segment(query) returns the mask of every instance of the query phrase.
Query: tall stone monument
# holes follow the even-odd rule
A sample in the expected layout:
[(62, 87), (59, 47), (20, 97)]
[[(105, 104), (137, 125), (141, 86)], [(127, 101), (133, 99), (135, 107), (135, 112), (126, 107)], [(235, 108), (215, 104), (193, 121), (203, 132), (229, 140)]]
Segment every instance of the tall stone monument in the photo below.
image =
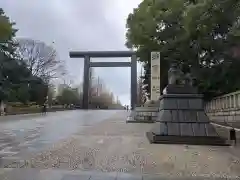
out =
[(132, 112), (127, 121), (127, 123), (154, 123), (157, 117), (158, 112), (158, 108), (160, 93), (160, 52), (151, 52), (151, 98), (146, 101), (144, 105), (140, 107), (136, 107), (134, 111)]
[(159, 98), (159, 110), (157, 120), (156, 118), (156, 123), (151, 131), (146, 133), (147, 137), (151, 143), (174, 144), (185, 144), (208, 145), (227, 145), (224, 139), (219, 137), (214, 127), (213, 127), (204, 111), (203, 99), (202, 95), (197, 93), (197, 89), (192, 86), (192, 79), (190, 74), (184, 75), (182, 71), (178, 68), (176, 64), (172, 64), (172, 65), (168, 72), (168, 84), (164, 90), (164, 94)]
[(151, 52), (151, 100), (154, 101), (158, 101), (158, 100), (160, 96), (160, 52)]

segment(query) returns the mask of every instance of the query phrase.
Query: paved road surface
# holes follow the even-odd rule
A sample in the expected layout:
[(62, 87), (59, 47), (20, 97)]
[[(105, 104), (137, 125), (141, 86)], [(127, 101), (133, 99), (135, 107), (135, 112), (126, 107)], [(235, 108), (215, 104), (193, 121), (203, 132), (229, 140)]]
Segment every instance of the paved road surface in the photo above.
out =
[(73, 111), (65, 111), (50, 113), (46, 115), (37, 114), (35, 115), (19, 115), (14, 116), (0, 117), (0, 167), (3, 167), (7, 160), (13, 158), (26, 158), (32, 153), (36, 153), (44, 150), (49, 148), (52, 144), (67, 138), (85, 127), (94, 125), (96, 123), (104, 120), (108, 118), (117, 112), (115, 110), (111, 111), (100, 110), (94, 111), (75, 110)]
[[(236, 149), (236, 154), (232, 154), (229, 147), (194, 146), (178, 145), (150, 144), (146, 138), (145, 133), (151, 129), (156, 124), (127, 124), (126, 120), (129, 113), (122, 111), (118, 113), (115, 111), (68, 111), (48, 114), (47, 116), (32, 115), (24, 116), (14, 116), (19, 120), (9, 119), (2, 119), (0, 131), (3, 135), (0, 136), (2, 138), (1, 147), (1, 166), (6, 168), (0, 168), (0, 179), (17, 180), (44, 180), (48, 179), (55, 180), (96, 179), (119, 179), (140, 179), (178, 179), (182, 177), (181, 179), (222, 179), (226, 178), (235, 179), (239, 179), (240, 175), (240, 169), (239, 158), (237, 154), (238, 149)], [(31, 157), (30, 165), (26, 163), (23, 167), (19, 159), (29, 161), (27, 154), (34, 152), (40, 152)], [(7, 160), (9, 166), (3, 166)], [(65, 142), (61, 141), (64, 139), (70, 139)], [(101, 176), (99, 172), (104, 172)], [(48, 148), (54, 144), (55, 146)]]

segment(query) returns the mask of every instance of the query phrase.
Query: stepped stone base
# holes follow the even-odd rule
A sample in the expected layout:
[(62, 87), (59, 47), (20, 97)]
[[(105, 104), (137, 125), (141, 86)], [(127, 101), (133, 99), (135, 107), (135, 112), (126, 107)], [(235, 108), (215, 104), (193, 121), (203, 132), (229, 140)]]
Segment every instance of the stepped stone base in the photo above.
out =
[[(154, 127), (151, 131), (146, 134), (151, 144), (152, 143), (175, 144), (185, 144), (208, 145), (221, 145), (225, 146), (228, 145), (217, 133), (204, 111), (203, 104), (202, 95), (192, 93), (194, 94), (165, 94), (160, 97), (160, 104), (158, 116)], [(181, 87), (175, 87), (177, 88), (181, 89)], [(188, 92), (192, 90), (189, 88)], [(194, 92), (194, 90), (191, 91)]]
[(196, 145), (203, 145), (222, 146), (228, 146), (231, 144), (227, 144), (225, 140), (226, 139), (224, 139), (217, 137), (195, 136), (179, 136), (163, 135), (155, 134), (152, 132), (147, 132), (146, 135), (150, 143), (161, 144), (177, 144)]
[(155, 121), (151, 120), (127, 120), (126, 123), (155, 123)]
[(173, 85), (169, 84), (166, 88), (167, 94), (197, 94), (197, 88), (193, 87), (189, 85)]
[(130, 116), (126, 122), (129, 123), (155, 123), (158, 113), (158, 109), (159, 103), (157, 100), (156, 102), (149, 104), (145, 104), (145, 105), (140, 107), (136, 107), (136, 109), (132, 112)]
[(131, 113), (131, 117), (127, 120), (127, 123), (152, 123), (156, 122), (157, 117), (158, 113), (158, 107), (148, 107), (144, 106), (142, 107), (136, 107), (136, 109)]
[[(146, 112), (143, 111), (139, 112), (133, 111), (135, 112), (132, 112), (130, 116), (127, 120), (126, 122), (129, 123), (155, 123), (156, 119), (157, 116), (154, 113), (156, 112), (152, 112), (146, 111), (148, 112), (144, 111)], [(146, 108), (145, 110), (147, 110)]]

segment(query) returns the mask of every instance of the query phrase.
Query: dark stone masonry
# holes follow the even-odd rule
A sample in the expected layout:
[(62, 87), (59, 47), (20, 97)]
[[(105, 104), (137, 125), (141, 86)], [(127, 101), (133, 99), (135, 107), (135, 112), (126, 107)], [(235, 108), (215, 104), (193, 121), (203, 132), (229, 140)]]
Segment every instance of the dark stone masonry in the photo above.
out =
[[(191, 84), (181, 83), (179, 84), (173, 83), (166, 86), (166, 93), (161, 96), (159, 100), (160, 100), (158, 116), (156, 122), (152, 131), (146, 133), (147, 137), (151, 143), (176, 144), (185, 144), (208, 145), (228, 145), (217, 133), (214, 127), (210, 122), (207, 116), (204, 111), (203, 100), (203, 96), (197, 93), (197, 90)], [(174, 77), (169, 78), (174, 80)]]

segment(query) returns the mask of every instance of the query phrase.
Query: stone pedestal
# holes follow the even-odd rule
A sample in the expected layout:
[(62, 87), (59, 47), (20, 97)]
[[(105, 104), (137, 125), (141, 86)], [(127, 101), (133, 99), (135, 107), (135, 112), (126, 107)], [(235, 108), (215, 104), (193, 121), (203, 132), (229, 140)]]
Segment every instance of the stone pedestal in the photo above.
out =
[(167, 95), (168, 94), (197, 94), (197, 88), (193, 87), (189, 85), (174, 85), (170, 84), (166, 86)]
[(133, 110), (130, 116), (126, 122), (129, 123), (155, 123), (156, 120), (158, 115), (159, 107), (159, 101), (153, 101), (149, 102), (140, 107), (136, 107), (134, 111)]
[(217, 133), (204, 111), (203, 104), (202, 95), (193, 93), (187, 94), (182, 93), (180, 94), (165, 94), (160, 97), (160, 103), (158, 116), (154, 127), (151, 131), (146, 133), (147, 137), (151, 143), (176, 144), (185, 144), (208, 145), (227, 145), (224, 139), (220, 138)]

